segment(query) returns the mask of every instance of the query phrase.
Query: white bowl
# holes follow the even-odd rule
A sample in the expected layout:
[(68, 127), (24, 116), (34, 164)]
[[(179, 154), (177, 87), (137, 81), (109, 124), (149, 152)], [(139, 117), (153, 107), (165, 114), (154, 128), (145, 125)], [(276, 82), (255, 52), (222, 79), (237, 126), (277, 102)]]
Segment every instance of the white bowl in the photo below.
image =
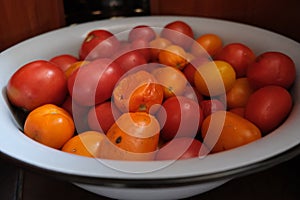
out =
[(172, 163), (165, 161), (145, 162), (107, 161), (88, 158), (69, 154), (47, 147), (28, 138), (18, 129), (6, 102), (5, 95), (1, 96), (0, 103), (1, 110), (0, 117), (0, 149), (1, 155), (16, 160), (20, 164), (73, 183), (85, 189), (104, 196), (121, 199), (171, 199), (189, 197), (212, 189), (236, 177), (262, 170), (289, 159), (299, 154), (300, 150), (300, 136), (299, 132), (300, 124), (299, 90), (300, 64), (300, 44), (290, 39), (272, 32), (251, 26), (220, 20), (192, 17), (157, 16), (157, 17), (137, 17), (92, 22), (64, 28), (41, 35), (25, 41), (8, 49), (0, 54), (0, 84), (1, 90), (5, 87), (11, 75), (22, 65), (30, 61), (38, 59), (49, 59), (55, 55), (68, 53), (77, 56), (80, 45), (85, 36), (89, 31), (97, 28), (110, 30), (111, 32), (116, 33), (129, 29), (137, 25), (145, 24), (156, 27), (162, 27), (171, 21), (182, 20), (191, 25), (196, 35), (210, 32), (219, 34), (226, 43), (235, 42), (241, 42), (246, 44), (258, 54), (268, 50), (281, 51), (287, 54), (294, 60), (297, 67), (297, 80), (292, 90), (293, 94), (294, 106), (290, 115), (284, 124), (270, 134), (255, 142), (232, 150), (210, 155), (201, 159), (196, 158), (187, 160), (183, 160)]

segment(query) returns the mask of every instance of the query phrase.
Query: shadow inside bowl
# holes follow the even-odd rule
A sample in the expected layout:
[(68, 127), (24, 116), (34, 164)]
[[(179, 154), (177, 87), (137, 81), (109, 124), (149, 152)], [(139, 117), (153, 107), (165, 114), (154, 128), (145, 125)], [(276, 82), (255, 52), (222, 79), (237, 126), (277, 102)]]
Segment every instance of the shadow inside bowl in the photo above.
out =
[(5, 86), (2, 90), (2, 94), (4, 101), (5, 99), (6, 104), (8, 107), (10, 111), (10, 113), (16, 125), (19, 130), (23, 131), (24, 124), (27, 116), (28, 114), (28, 112), (26, 112), (23, 110), (11, 104), (11, 103), (8, 99), (6, 91), (6, 87)]

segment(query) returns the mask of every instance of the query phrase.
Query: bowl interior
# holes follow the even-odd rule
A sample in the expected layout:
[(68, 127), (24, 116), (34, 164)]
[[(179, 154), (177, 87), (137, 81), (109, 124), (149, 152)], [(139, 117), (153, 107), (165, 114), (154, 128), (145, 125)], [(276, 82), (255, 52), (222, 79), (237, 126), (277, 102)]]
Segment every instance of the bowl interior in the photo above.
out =
[(28, 62), (39, 59), (49, 59), (55, 55), (68, 53), (77, 56), (80, 45), (86, 34), (92, 29), (106, 29), (116, 34), (138, 25), (146, 24), (155, 27), (162, 27), (171, 21), (182, 20), (190, 24), (196, 35), (207, 33), (218, 33), (226, 43), (239, 42), (247, 44), (257, 55), (266, 51), (282, 51), (293, 59), (297, 68), (297, 79), (292, 89), (294, 104), (293, 110), (284, 124), (270, 134), (255, 142), (232, 150), (210, 155), (206, 157), (173, 162), (168, 161), (140, 162), (112, 161), (86, 158), (65, 153), (42, 145), (26, 137), (18, 128), (13, 120), (12, 115), (7, 105), (4, 92), (0, 99), (0, 126), (2, 130), (0, 134), (0, 151), (8, 156), (35, 167), (66, 174), (88, 177), (126, 179), (155, 179), (205, 175), (239, 168), (271, 158), (296, 146), (300, 143), (300, 136), (298, 132), (300, 122), (299, 93), (300, 59), (299, 55), (300, 44), (290, 39), (272, 32), (251, 26), (221, 20), (193, 17), (158, 16), (158, 17), (137, 17), (99, 21), (87, 23), (60, 29), (32, 38), (10, 48), (0, 54), (0, 88), (4, 89), (10, 77), (19, 67)]

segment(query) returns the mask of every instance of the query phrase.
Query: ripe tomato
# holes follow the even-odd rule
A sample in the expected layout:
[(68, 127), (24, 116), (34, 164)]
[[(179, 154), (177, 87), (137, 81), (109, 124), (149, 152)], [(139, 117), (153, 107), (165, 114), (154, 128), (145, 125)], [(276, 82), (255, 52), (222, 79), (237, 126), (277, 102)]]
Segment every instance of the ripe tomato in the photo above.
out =
[(119, 66), (124, 70), (122, 71), (126, 72), (136, 67), (143, 65), (147, 63), (147, 61), (142, 53), (138, 51), (130, 51), (123, 54), (119, 57), (115, 59), (115, 62), (119, 64)]
[(149, 46), (149, 42), (142, 39), (137, 39), (133, 41), (130, 44), (130, 50), (133, 51), (137, 51), (143, 55), (147, 62), (151, 59), (151, 51)]
[(24, 131), (25, 135), (38, 142), (47, 146), (58, 149), (62, 147), (73, 135), (75, 131), (75, 127), (72, 118), (67, 111), (53, 104), (45, 104), (31, 111), (27, 117), (25, 121), (24, 127)]
[(195, 87), (188, 84), (187, 84), (184, 90), (184, 93), (181, 95), (184, 96), (193, 100), (197, 102), (197, 103), (201, 102), (204, 98), (196, 89)]
[(247, 72), (247, 76), (252, 86), (256, 88), (260, 88), (267, 85), (276, 85), (281, 86), (287, 89), (289, 89), (294, 82), (296, 77), (296, 71), (295, 64), (291, 58), (285, 54), (278, 52), (265, 52), (258, 56), (255, 62), (250, 65)]
[(161, 137), (167, 141), (172, 139), (175, 137), (195, 137), (200, 127), (203, 120), (203, 112), (198, 103), (193, 100), (183, 96), (175, 96), (167, 99), (163, 102), (162, 106), (157, 113), (156, 116), (162, 128), (161, 131)]
[(180, 21), (173, 21), (164, 26), (163, 30), (161, 31), (160, 36), (169, 40), (170, 41), (174, 44), (180, 46), (186, 50), (190, 48), (191, 44), (193, 43), (194, 35), (192, 28), (186, 22)]
[(69, 66), (65, 71), (65, 74), (68, 79), (70, 75), (80, 67), (85, 65), (89, 63), (89, 61), (78, 61), (74, 63), (73, 63), (70, 65)]
[(171, 45), (172, 43), (168, 40), (164, 38), (160, 37), (156, 37), (156, 38), (149, 42), (150, 51), (151, 55), (151, 60), (154, 61), (158, 61), (158, 56), (161, 50), (166, 48), (166, 47)]
[(286, 118), (290, 112), (292, 108), (292, 98), (289, 92), (284, 88), (279, 86), (275, 86), (266, 86), (261, 88), (256, 91), (250, 96), (247, 104), (245, 108), (245, 118), (249, 120), (255, 124), (259, 127), (263, 134), (266, 134), (272, 131), (280, 125)]
[(167, 66), (163, 66), (153, 70), (152, 73), (156, 79), (158, 83), (162, 85), (163, 89), (163, 93), (165, 98), (168, 98), (172, 96), (182, 95), (183, 94), (187, 84), (187, 81), (183, 73), (179, 70), (172, 67)]
[(67, 96), (66, 101), (65, 99), (64, 103), (60, 106), (64, 109), (71, 115), (75, 124), (75, 128), (77, 132), (82, 132), (88, 130), (89, 130), (87, 119), (87, 115), (89, 110), (89, 107), (80, 105), (76, 103), (76, 102), (72, 100), (71, 96)]
[[(172, 140), (168, 142), (161, 147), (156, 154), (156, 160), (179, 160), (197, 157), (206, 155), (208, 152), (205, 146), (200, 141), (193, 138), (185, 137), (181, 137), (179, 138), (175, 138)], [(200, 153), (200, 149), (202, 148), (205, 150), (201, 150), (201, 155)]]
[(208, 58), (204, 56), (199, 56), (201, 57), (196, 57), (196, 58), (192, 60), (184, 67), (183, 72), (187, 79), (189, 83), (193, 86), (194, 86), (194, 80), (195, 72), (197, 71), (197, 67), (209, 61), (209, 58)]
[(202, 124), (201, 130), (202, 136), (206, 145), (213, 153), (231, 149), (244, 145), (261, 138), (261, 133), (258, 127), (246, 119), (236, 114), (226, 111), (217, 111), (205, 118)]
[(211, 99), (207, 100), (202, 100), (200, 103), (201, 108), (203, 111), (203, 115), (205, 119), (208, 115), (209, 115), (217, 111), (224, 110), (222, 111), (226, 110), (226, 108), (223, 102), (217, 99)]
[(79, 68), (69, 77), (68, 82), (68, 88), (69, 92), (73, 99), (79, 104), (85, 106), (92, 106), (103, 102), (111, 98), (112, 92), (116, 84), (124, 73), (118, 64), (109, 59), (104, 58), (100, 58), (90, 62), (86, 65)]
[(245, 107), (239, 107), (235, 108), (232, 108), (227, 111), (229, 111), (238, 115), (244, 118), (245, 118)]
[(138, 112), (136, 111), (144, 112), (148, 112), (155, 113), (160, 107), (156, 106), (161, 104), (163, 100), (163, 89), (161, 85), (157, 82), (153, 75), (143, 70), (128, 74), (128, 75), (122, 78), (115, 88), (113, 92), (113, 100), (115, 104), (119, 109), (120, 111), (125, 112)]
[(95, 157), (98, 151), (98, 149), (105, 137), (106, 136), (102, 133), (94, 131), (85, 131), (73, 137), (67, 141), (64, 145), (61, 150), (65, 152), (77, 155), (89, 157)]
[[(191, 52), (196, 56), (201, 56), (207, 54), (212, 57), (218, 53), (222, 48), (223, 47), (223, 43), (222, 39), (218, 35), (210, 33), (206, 34), (204, 34), (198, 37), (195, 41), (192, 46)], [(202, 51), (204, 50), (205, 52)]]
[(177, 69), (181, 70), (188, 64), (187, 55), (184, 49), (177, 45), (171, 45), (169, 46), (168, 46), (164, 49), (160, 51), (158, 56), (159, 62), (160, 63), (169, 66), (171, 66)]
[(99, 58), (108, 58), (114, 54), (119, 48), (120, 44), (119, 40), (110, 32), (106, 30), (94, 30), (90, 32), (89, 32), (82, 43), (79, 52), (80, 60), (93, 60)]
[(112, 101), (106, 101), (106, 102), (99, 104), (95, 106), (91, 107), (88, 113), (88, 123), (90, 130), (98, 131), (101, 132), (106, 133), (116, 120), (120, 117), (121, 113), (117, 108)]
[(156, 33), (155, 32), (150, 26), (146, 25), (139, 25), (130, 30), (128, 37), (128, 41), (131, 42), (138, 39), (141, 39), (146, 41), (149, 42), (155, 38), (156, 37)]
[(49, 61), (55, 64), (61, 68), (64, 72), (68, 69), (70, 65), (78, 61), (78, 57), (77, 59), (75, 56), (68, 54), (61, 54), (63, 55), (58, 55), (50, 59)]
[(9, 100), (12, 104), (25, 110), (30, 111), (44, 104), (50, 103), (58, 105), (62, 104), (67, 94), (67, 81), (64, 72), (58, 67), (54, 64), (48, 61), (42, 60), (37, 60), (31, 62), (24, 65), (15, 72), (9, 80), (6, 89), (7, 95)]
[(153, 160), (158, 147), (160, 126), (156, 118), (151, 115), (144, 112), (136, 112), (132, 113), (126, 113), (122, 114), (112, 126), (107, 133), (107, 139), (103, 141), (103, 142), (99, 149), (98, 157), (107, 159), (126, 160)]
[(212, 61), (210, 62), (204, 63), (204, 64), (198, 67), (194, 77), (194, 81), (196, 89), (202, 94), (206, 96), (217, 96), (225, 93), (230, 90), (233, 86), (236, 80), (236, 75), (234, 70), (232, 66), (228, 63), (224, 61)]
[(253, 87), (250, 84), (248, 80), (248, 78), (245, 77), (241, 78), (237, 78), (232, 88), (226, 93), (226, 97), (227, 107), (230, 108), (245, 107), (247, 103), (250, 96), (254, 91)]
[(236, 73), (237, 78), (244, 77), (246, 74), (249, 65), (255, 61), (256, 56), (253, 51), (249, 47), (244, 44), (240, 43), (230, 43), (223, 47), (221, 51), (215, 55), (214, 59), (217, 60), (222, 60), (227, 62), (232, 65)]

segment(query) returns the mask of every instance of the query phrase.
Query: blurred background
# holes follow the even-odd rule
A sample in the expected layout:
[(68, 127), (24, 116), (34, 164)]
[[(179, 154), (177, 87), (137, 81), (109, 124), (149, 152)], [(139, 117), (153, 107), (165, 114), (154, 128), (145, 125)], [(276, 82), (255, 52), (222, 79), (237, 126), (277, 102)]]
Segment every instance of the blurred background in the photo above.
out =
[(5, 49), (23, 40), (48, 31), (74, 24), (116, 17), (159, 15), (179, 15), (208, 17), (229, 20), (253, 25), (271, 30), (289, 37), (300, 42), (300, 14), (299, 10), (300, 6), (300, 1), (296, 0), (242, 0), (177, 0), (41, 0), (13, 0), (15, 1), (0, 0), (0, 51)]

